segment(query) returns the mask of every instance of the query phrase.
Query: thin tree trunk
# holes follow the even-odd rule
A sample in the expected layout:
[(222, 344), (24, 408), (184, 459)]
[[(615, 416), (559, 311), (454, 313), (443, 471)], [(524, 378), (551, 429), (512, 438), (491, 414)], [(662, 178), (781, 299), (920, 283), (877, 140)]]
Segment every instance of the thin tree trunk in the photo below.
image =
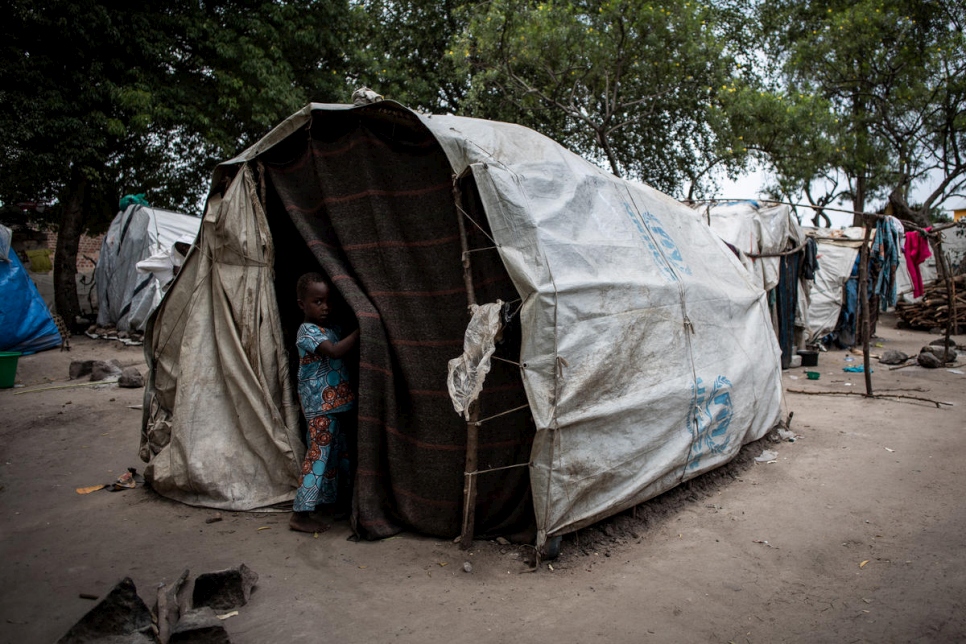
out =
[(869, 280), (868, 273), (870, 230), (869, 225), (866, 221), (863, 239), (863, 243), (860, 250), (859, 281), (858, 287), (861, 306), (861, 333), (863, 349), (863, 369), (866, 388), (866, 395), (871, 397), (873, 394), (871, 376), (870, 351), (870, 340), (871, 332), (868, 287)]
[(77, 259), (80, 237), (83, 230), (84, 220), (83, 208), (87, 189), (87, 180), (83, 177), (74, 181), (61, 218), (54, 258), (54, 298), (56, 311), (64, 320), (71, 330), (76, 324), (76, 317), (81, 312), (76, 284)]
[(612, 169), (613, 174), (620, 179), (622, 176), (618, 162), (608, 141), (606, 135), (599, 131), (596, 131), (595, 135), (599, 144), (607, 157)]
[(863, 213), (866, 199), (866, 176), (863, 174), (856, 177), (856, 190), (853, 199), (853, 210), (855, 214), (853, 216), (853, 226), (864, 226), (864, 221), (863, 216), (859, 213)]

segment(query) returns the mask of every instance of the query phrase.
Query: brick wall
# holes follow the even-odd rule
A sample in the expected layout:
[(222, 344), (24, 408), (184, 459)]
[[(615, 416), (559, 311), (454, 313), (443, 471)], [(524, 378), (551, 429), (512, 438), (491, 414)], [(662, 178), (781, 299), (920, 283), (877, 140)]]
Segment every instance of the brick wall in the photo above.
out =
[[(77, 260), (77, 271), (87, 273), (94, 271), (95, 264), (84, 257), (85, 255), (92, 258), (96, 261), (99, 257), (99, 253), (104, 236), (104, 233), (95, 237), (90, 237), (82, 234), (79, 244)], [(51, 258), (53, 258), (58, 236), (56, 231), (46, 231), (47, 245), (51, 252)]]

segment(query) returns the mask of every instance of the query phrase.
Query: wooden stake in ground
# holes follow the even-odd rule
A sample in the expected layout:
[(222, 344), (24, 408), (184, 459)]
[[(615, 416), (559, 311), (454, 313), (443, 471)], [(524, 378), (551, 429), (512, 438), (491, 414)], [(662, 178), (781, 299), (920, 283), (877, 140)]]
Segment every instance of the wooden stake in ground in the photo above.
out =
[(859, 296), (861, 304), (861, 325), (862, 333), (864, 374), (866, 387), (866, 396), (873, 397), (870, 362), (870, 338), (871, 332), (868, 289), (868, 272), (870, 227), (867, 221), (864, 226), (864, 233), (863, 242), (860, 250), (859, 281)]
[(951, 273), (950, 267), (944, 254), (942, 243), (942, 235), (938, 234), (935, 239), (936, 262), (941, 272), (946, 286), (948, 302), (947, 318), (945, 328), (943, 361), (944, 365), (948, 360), (949, 345), (951, 332), (957, 325), (955, 282)]
[[(478, 436), (479, 404), (477, 400), (470, 404), (468, 412), (466, 455), (465, 463), (464, 480), (463, 518), (460, 541), (460, 548), (464, 550), (469, 549), (472, 545), (475, 528), (476, 482), (478, 451)], [(453, 176), (453, 192), (456, 209), (461, 245), (463, 274), (467, 295), (467, 303), (468, 309), (476, 303), (474, 283), (472, 277), (471, 264), (465, 223), (463, 219), (461, 192), (458, 183), (459, 177)]]

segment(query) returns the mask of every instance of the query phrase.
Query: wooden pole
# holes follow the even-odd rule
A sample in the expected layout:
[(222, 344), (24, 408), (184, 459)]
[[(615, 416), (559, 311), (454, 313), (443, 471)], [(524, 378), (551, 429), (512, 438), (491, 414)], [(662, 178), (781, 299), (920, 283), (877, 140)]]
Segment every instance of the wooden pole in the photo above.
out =
[(948, 362), (949, 341), (950, 341), (951, 330), (957, 326), (955, 283), (948, 263), (944, 254), (942, 243), (942, 237), (941, 235), (936, 238), (935, 244), (936, 258), (937, 264), (943, 275), (947, 292), (949, 310), (947, 312), (947, 320), (945, 329), (944, 342), (943, 363)]
[(870, 397), (873, 395), (870, 364), (870, 338), (871, 332), (868, 289), (868, 271), (870, 228), (869, 224), (865, 220), (863, 241), (860, 251), (859, 280), (859, 294), (861, 305), (861, 331), (862, 335), (864, 375), (866, 387), (866, 395)]
[[(478, 467), (479, 404), (477, 399), (471, 403), (468, 410), (467, 435), (464, 481), (463, 516), (460, 540), (460, 548), (466, 550), (472, 546), (475, 528), (476, 478)], [(467, 294), (467, 304), (468, 308), (476, 304), (475, 289), (472, 277), (471, 265), (466, 228), (462, 213), (462, 200), (457, 176), (453, 176), (453, 195), (456, 208), (462, 253), (463, 276)]]

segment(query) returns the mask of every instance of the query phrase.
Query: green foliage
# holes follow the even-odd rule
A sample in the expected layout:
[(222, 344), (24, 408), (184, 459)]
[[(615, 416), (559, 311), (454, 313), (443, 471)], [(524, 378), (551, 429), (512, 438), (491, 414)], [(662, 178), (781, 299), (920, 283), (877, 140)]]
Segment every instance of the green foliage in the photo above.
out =
[(919, 215), (924, 218), (930, 206), (939, 203), (961, 186), (966, 175), (966, 159), (963, 155), (966, 106), (966, 44), (963, 34), (966, 11), (962, 3), (949, 0), (824, 0), (816, 3), (799, 0), (777, 0), (761, 4), (760, 21), (770, 57), (777, 62), (785, 92), (817, 97), (827, 102), (827, 114), (834, 117), (836, 127), (830, 127), (826, 119), (819, 127), (820, 135), (831, 143), (825, 154), (818, 156), (812, 173), (806, 165), (786, 164), (776, 156), (776, 166), (784, 182), (805, 184), (829, 168), (842, 172), (849, 184), (845, 192), (856, 209), (863, 209), (867, 199), (892, 195), (906, 200), (911, 185), (942, 176), (940, 188), (926, 200)]
[(454, 0), (361, 0), (354, 8), (356, 51), (361, 65), (353, 76), (357, 85), (368, 85), (389, 99), (397, 101), (413, 109), (429, 112), (460, 112), (468, 86), (466, 78), (458, 68), (450, 50), (451, 41), (466, 27), (468, 8), (479, 3)]
[(54, 203), (53, 216), (82, 177), (88, 182), (84, 210), (89, 224), (113, 214), (122, 193), (147, 192), (151, 203), (170, 208), (196, 210), (215, 162), (232, 156), (309, 100), (337, 100), (346, 96), (345, 73), (347, 62), (342, 35), (349, 25), (348, 3), (299, 0), (284, 2), (127, 2), (48, 0), (14, 0), (3, 26), (0, 71), (0, 127), (4, 132), (0, 152), (0, 202), (8, 205), (22, 200)]
[(588, 158), (609, 166), (617, 174), (642, 179), (663, 190), (677, 194), (689, 183), (698, 191), (709, 185), (711, 168), (722, 165), (734, 171), (744, 162), (744, 149), (730, 128), (724, 106), (742, 84), (736, 55), (725, 35), (724, 19), (741, 17), (697, 1), (586, 0), (582, 2), (495, 0), (479, 7), (452, 48), (453, 56), (471, 78), (465, 111), (471, 115), (510, 120), (534, 127)]

